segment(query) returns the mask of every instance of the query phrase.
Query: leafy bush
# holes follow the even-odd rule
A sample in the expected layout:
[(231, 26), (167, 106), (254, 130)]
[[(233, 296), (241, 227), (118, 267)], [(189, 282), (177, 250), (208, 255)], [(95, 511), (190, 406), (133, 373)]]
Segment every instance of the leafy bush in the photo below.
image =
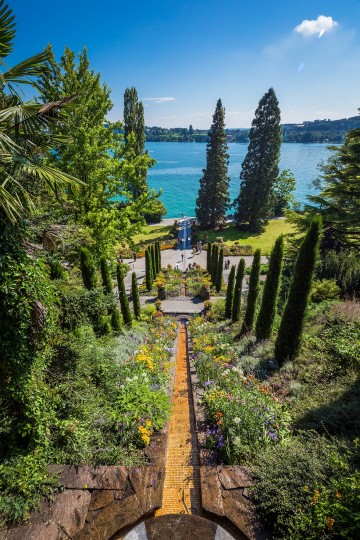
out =
[(313, 433), (303, 434), (288, 441), (285, 445), (265, 448), (258, 457), (254, 471), (257, 478), (257, 482), (253, 492), (257, 503), (257, 507), (274, 532), (274, 539), (290, 538), (294, 540), (328, 538), (356, 538), (359, 530), (359, 510), (358, 503), (360, 491), (359, 474), (353, 470), (348, 453), (342, 456), (335, 442)]
[(318, 279), (334, 279), (340, 288), (343, 295), (348, 295), (358, 297), (360, 297), (360, 263), (358, 255), (354, 252), (346, 251), (342, 251), (338, 254), (334, 249), (323, 254), (317, 266), (316, 272)]
[(340, 289), (334, 280), (324, 279), (320, 281), (314, 281), (312, 287), (311, 296), (311, 300), (316, 303), (320, 303), (327, 300), (338, 298), (340, 293)]

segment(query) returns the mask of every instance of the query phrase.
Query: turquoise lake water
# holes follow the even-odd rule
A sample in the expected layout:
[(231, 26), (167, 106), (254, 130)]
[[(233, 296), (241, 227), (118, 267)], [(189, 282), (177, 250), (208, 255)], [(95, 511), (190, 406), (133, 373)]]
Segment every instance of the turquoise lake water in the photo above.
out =
[[(150, 187), (157, 189), (162, 188), (163, 192), (161, 198), (168, 211), (166, 218), (178, 217), (183, 213), (188, 216), (195, 216), (195, 202), (198, 195), (199, 181), (202, 175), (202, 170), (206, 165), (206, 143), (184, 143), (148, 142), (146, 147), (152, 157), (156, 159), (158, 163), (148, 172), (148, 180)], [(314, 192), (311, 182), (319, 176), (318, 163), (326, 161), (330, 154), (326, 144), (309, 144), (283, 143), (281, 150), (280, 170), (290, 169), (294, 175), (297, 181), (296, 189), (294, 193), (296, 199), (302, 203), (306, 202), (306, 195)], [(232, 201), (238, 196), (239, 192), (241, 164), (246, 154), (248, 144), (242, 143), (230, 143), (228, 149), (229, 156), (230, 196)]]

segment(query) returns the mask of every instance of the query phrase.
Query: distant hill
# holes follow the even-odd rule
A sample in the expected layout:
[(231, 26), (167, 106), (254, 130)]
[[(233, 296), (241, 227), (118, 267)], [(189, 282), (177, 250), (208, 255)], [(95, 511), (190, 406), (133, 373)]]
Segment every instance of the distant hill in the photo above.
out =
[[(360, 115), (346, 119), (332, 120), (328, 119), (309, 121), (305, 121), (301, 124), (283, 124), (283, 142), (310, 143), (342, 143), (347, 132), (352, 129), (356, 128), (360, 128)], [(151, 127), (146, 126), (145, 129), (146, 140), (150, 142), (207, 142), (208, 136), (208, 130), (194, 129), (190, 124), (189, 128), (163, 128), (155, 126)], [(233, 129), (226, 129), (228, 142), (240, 142), (245, 143), (248, 141), (249, 129), (239, 128)]]

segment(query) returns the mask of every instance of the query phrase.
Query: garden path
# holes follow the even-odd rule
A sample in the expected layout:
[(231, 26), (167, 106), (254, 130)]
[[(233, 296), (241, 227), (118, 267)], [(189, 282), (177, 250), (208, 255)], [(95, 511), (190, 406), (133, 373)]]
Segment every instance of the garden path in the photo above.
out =
[(176, 366), (176, 370), (173, 393), (172, 410), (170, 420), (166, 466), (166, 473), (163, 496), (163, 506), (156, 512), (156, 516), (172, 514), (196, 514), (201, 512), (200, 472), (196, 428), (192, 397), (191, 384), (187, 348), (187, 335), (186, 324), (182, 322), (180, 328)]

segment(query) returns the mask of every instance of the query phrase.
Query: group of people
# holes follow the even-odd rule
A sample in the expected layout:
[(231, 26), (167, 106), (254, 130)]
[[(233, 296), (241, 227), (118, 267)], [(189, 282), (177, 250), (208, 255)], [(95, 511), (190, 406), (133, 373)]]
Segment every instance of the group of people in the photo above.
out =
[(227, 270), (230, 268), (230, 261), (229, 259), (225, 261), (224, 264), (224, 269)]

